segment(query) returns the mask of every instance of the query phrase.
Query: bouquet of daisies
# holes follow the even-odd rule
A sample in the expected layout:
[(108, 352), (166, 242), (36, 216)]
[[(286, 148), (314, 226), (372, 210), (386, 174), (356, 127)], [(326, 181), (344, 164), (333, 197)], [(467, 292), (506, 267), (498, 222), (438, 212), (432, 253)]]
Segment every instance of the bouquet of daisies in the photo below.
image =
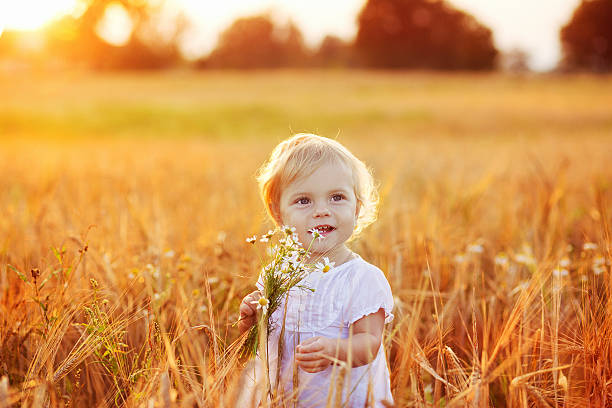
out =
[[(251, 328), (242, 347), (242, 356), (254, 357), (259, 350), (259, 356), (265, 363), (268, 380), (270, 371), (268, 355), (268, 336), (272, 329), (271, 317), (284, 301), (286, 306), (290, 290), (294, 288), (310, 291), (315, 290), (301, 284), (305, 277), (315, 269), (326, 273), (333, 265), (326, 257), (324, 263), (319, 263), (315, 265), (306, 263), (312, 243), (317, 239), (321, 240), (325, 237), (315, 229), (309, 231), (313, 238), (307, 248), (304, 248), (294, 227), (282, 226), (263, 235), (259, 238), (260, 242), (269, 243), (268, 255), (271, 259), (262, 262), (263, 267), (258, 281), (262, 286), (261, 297), (258, 301), (258, 323)], [(255, 244), (258, 240), (257, 235), (246, 239), (248, 243)], [(284, 320), (281, 326), (280, 338), (282, 342), (284, 328)], [(278, 242), (274, 243), (273, 238), (280, 235)], [(283, 344), (278, 344), (279, 352)], [(280, 357), (278, 362), (280, 366)]]

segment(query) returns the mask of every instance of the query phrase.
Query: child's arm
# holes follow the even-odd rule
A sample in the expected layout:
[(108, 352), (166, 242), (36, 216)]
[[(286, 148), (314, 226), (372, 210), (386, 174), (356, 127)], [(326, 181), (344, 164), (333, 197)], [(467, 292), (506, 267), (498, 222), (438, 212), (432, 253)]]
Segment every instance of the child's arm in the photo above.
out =
[(297, 346), (295, 357), (299, 367), (308, 372), (314, 373), (326, 369), (332, 362), (339, 360), (345, 362), (349, 359), (349, 344), (352, 363), (353, 367), (361, 366), (369, 363), (374, 360), (382, 341), (382, 335), (384, 327), (385, 311), (381, 308), (375, 313), (363, 317), (352, 324), (352, 337), (345, 339), (332, 339), (319, 336), (306, 340)]
[(252, 327), (256, 322), (256, 306), (257, 302), (261, 296), (261, 292), (257, 290), (250, 293), (244, 297), (241, 303), (239, 308), (240, 314), (240, 318), (238, 324), (239, 329), (241, 334), (243, 333)]

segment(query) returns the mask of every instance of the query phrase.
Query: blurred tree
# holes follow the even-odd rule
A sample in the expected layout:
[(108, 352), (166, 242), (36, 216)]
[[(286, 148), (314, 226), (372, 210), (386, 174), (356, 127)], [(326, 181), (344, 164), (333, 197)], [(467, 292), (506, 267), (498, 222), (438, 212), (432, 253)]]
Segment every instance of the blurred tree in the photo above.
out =
[(313, 58), (313, 64), (322, 67), (347, 67), (355, 65), (354, 53), (352, 44), (332, 35), (327, 35), (323, 40)]
[(494, 68), (497, 52), (493, 44), (491, 30), (478, 22), (470, 15), (452, 8), (441, 0), (368, 0), (358, 18), (358, 30), (355, 46), (363, 64), (367, 66), (381, 68), (459, 69), (479, 70)]
[(304, 44), (303, 36), (301, 32), (294, 23), (290, 21), (284, 26), (276, 29), (277, 35), (283, 45), (282, 47), (284, 56), (284, 65), (291, 67), (302, 67), (309, 64), (309, 54), (307, 49)]
[(561, 30), (560, 35), (563, 51), (562, 69), (585, 69), (600, 72), (608, 72), (612, 70), (612, 0), (583, 0), (574, 12), (572, 18)]
[(529, 64), (529, 54), (524, 50), (520, 48), (513, 48), (508, 51), (502, 54), (501, 55), (500, 67), (505, 71), (517, 74), (525, 73), (530, 71)]
[(226, 30), (221, 34), (218, 44), (209, 57), (203, 60), (198, 64), (200, 67), (249, 69), (260, 68), (272, 68), (290, 66), (304, 66), (307, 61), (307, 54), (304, 45), (302, 35), (293, 22), (284, 27), (276, 27), (268, 15), (260, 15), (238, 19)]

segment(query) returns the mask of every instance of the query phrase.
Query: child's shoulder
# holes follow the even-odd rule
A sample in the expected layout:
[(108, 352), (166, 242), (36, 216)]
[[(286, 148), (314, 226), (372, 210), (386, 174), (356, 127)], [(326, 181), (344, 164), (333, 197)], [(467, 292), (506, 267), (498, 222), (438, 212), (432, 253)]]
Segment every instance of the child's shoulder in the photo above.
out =
[(346, 290), (347, 302), (347, 314), (345, 315), (350, 325), (362, 317), (375, 312), (382, 308), (385, 310), (385, 323), (391, 322), (393, 318), (394, 299), (390, 285), (382, 270), (378, 267), (358, 257), (351, 266), (348, 289)]
[(351, 265), (350, 266), (354, 271), (373, 272), (378, 272), (382, 273), (381, 269), (375, 265), (363, 259), (359, 254), (355, 253), (354, 258), (347, 262), (347, 265)]
[(356, 254), (356, 258), (350, 261), (347, 271), (350, 276), (355, 283), (363, 284), (372, 281), (388, 284), (387, 278), (382, 270), (377, 266), (365, 260)]

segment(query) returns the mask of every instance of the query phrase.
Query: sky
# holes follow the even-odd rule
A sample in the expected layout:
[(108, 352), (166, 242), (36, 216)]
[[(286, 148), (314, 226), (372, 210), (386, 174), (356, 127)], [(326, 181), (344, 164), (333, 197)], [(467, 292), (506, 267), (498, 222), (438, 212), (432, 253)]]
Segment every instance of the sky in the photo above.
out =
[[(366, 0), (223, 0), (167, 0), (171, 13), (181, 9), (194, 24), (189, 36), (185, 38), (183, 48), (187, 55), (194, 57), (208, 53), (214, 48), (219, 34), (237, 18), (268, 11), (278, 22), (285, 22), (290, 18), (300, 28), (308, 45), (314, 47), (329, 33), (348, 40), (353, 38), (357, 30), (356, 18)], [(581, 0), (446, 0), (452, 5), (473, 15), (480, 21), (492, 29), (496, 46), (503, 51), (519, 48), (529, 53), (531, 68), (542, 71), (554, 68), (560, 58), (559, 30), (569, 19)], [(0, 0), (0, 25), (0, 33), (3, 26), (8, 29), (35, 29), (51, 19), (72, 11), (77, 0)], [(110, 15), (110, 20), (99, 31), (118, 43), (130, 33), (120, 11), (115, 9)]]

